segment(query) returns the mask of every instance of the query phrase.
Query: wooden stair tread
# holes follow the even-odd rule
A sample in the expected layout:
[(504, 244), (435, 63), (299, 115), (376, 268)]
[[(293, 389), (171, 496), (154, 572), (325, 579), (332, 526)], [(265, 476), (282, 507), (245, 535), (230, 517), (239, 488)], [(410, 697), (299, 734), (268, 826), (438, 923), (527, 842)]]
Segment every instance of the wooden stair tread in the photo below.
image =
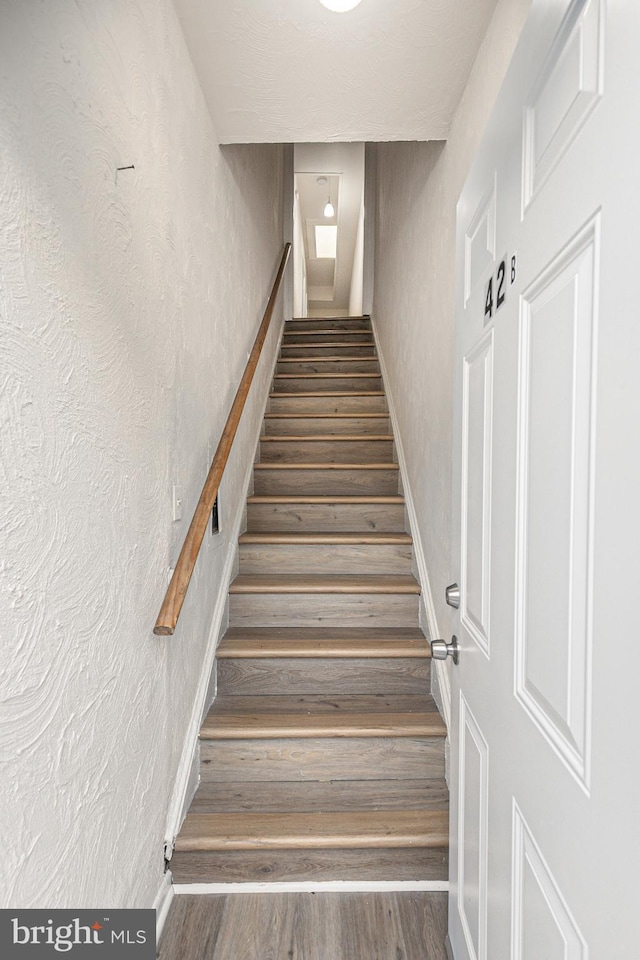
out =
[(340, 496), (324, 495), (307, 496), (289, 495), (250, 495), (246, 501), (251, 504), (322, 504), (326, 505), (343, 504), (384, 504), (391, 505), (404, 504), (404, 497), (397, 495), (378, 496), (374, 495), (369, 496), (349, 495)]
[(338, 391), (311, 391), (291, 393), (285, 393), (273, 391), (269, 394), (270, 398), (287, 399), (293, 399), (313, 397), (325, 398), (338, 397), (352, 398), (363, 397), (386, 396), (383, 390), (364, 391), (348, 391), (340, 390)]
[(378, 358), (375, 356), (345, 356), (308, 357), (279, 357), (277, 363), (313, 363), (342, 362), (347, 362), (354, 361), (360, 363), (378, 363)]
[(370, 315), (352, 315), (335, 316), (305, 317), (292, 317), (290, 322), (300, 322), (302, 321), (310, 323), (327, 320), (344, 322), (347, 321), (355, 321), (370, 320)]
[(218, 850), (286, 849), (340, 848), (353, 849), (384, 847), (442, 847), (448, 844), (448, 812), (444, 810), (395, 810), (391, 811), (351, 811), (303, 813), (297, 812), (212, 814), (198, 813), (189, 814), (176, 841), (176, 851)]
[[(361, 325), (359, 331), (367, 333), (372, 337), (373, 333), (370, 322), (371, 316), (362, 316), (360, 317), (342, 317), (292, 318), (292, 321), (287, 320), (284, 325), (284, 334), (290, 333), (293, 334), (301, 332), (306, 329), (309, 329), (311, 333), (317, 332), (317, 329), (324, 328), (328, 329), (332, 332), (354, 332), (353, 329), (344, 331), (334, 325), (337, 324), (352, 321)], [(307, 326), (301, 326), (301, 329), (293, 329), (293, 324)], [(368, 325), (366, 324), (362, 327), (362, 321), (369, 321)]]
[(264, 419), (388, 419), (388, 415), (384, 412), (341, 412), (337, 413), (333, 412), (267, 412)]
[(324, 326), (319, 326), (314, 329), (306, 329), (302, 328), (296, 329), (289, 329), (285, 326), (284, 337), (309, 336), (332, 336), (334, 337), (351, 336), (355, 334), (371, 337), (372, 333), (371, 327), (363, 326), (342, 329), (338, 327)]
[(317, 379), (337, 379), (341, 380), (348, 379), (370, 379), (381, 378), (381, 373), (373, 372), (338, 372), (314, 373), (300, 372), (298, 373), (278, 373), (274, 374), (274, 379), (291, 380), (293, 379), (298, 380), (306, 379), (310, 380)]
[[(328, 349), (338, 347), (375, 347), (375, 341), (371, 339), (368, 341), (361, 341), (357, 342), (340, 340), (328, 341), (322, 341), (316, 342), (308, 341), (302, 344), (283, 343), (283, 348), (288, 349), (294, 347), (324, 348)], [(366, 334), (366, 330), (361, 332)], [(303, 331), (297, 331), (298, 334)]]
[(344, 463), (324, 462), (320, 463), (300, 462), (261, 461), (254, 464), (254, 470), (370, 470), (399, 470), (399, 465), (393, 461), (378, 463)]
[(267, 593), (300, 594), (308, 593), (321, 594), (420, 594), (420, 586), (413, 576), (396, 576), (318, 575), (314, 576), (290, 574), (286, 575), (239, 575), (230, 585), (230, 594), (256, 594)]
[(307, 532), (301, 533), (259, 532), (257, 533), (245, 533), (239, 536), (239, 544), (286, 544), (293, 545), (306, 544), (355, 545), (378, 544), (412, 544), (412, 537), (406, 533), (325, 533)]
[[(338, 334), (345, 334), (362, 333), (372, 336), (372, 330), (370, 325), (362, 324), (362, 320), (371, 320), (367, 317), (359, 318), (315, 318), (312, 324), (306, 318), (293, 318), (293, 322), (286, 321), (283, 335), (296, 335), (302, 333), (313, 335), (321, 333)], [(359, 322), (360, 325), (354, 324), (349, 328), (342, 329), (335, 324), (339, 323), (343, 323), (345, 319), (353, 319)], [(304, 322), (307, 326), (302, 326), (297, 329), (293, 329), (293, 323), (299, 324)]]
[(299, 738), (336, 737), (434, 737), (446, 735), (446, 727), (437, 713), (357, 713), (349, 711), (328, 714), (288, 713), (277, 714), (252, 712), (226, 714), (219, 712), (207, 717), (201, 728), (200, 737), (204, 740)]
[(221, 659), (248, 658), (339, 658), (430, 658), (430, 649), (425, 637), (418, 639), (381, 639), (373, 642), (370, 638), (361, 639), (324, 637), (317, 639), (298, 636), (294, 635), (290, 638), (266, 639), (257, 638), (236, 640), (223, 638), (217, 649), (217, 656)]
[[(292, 330), (285, 326), (284, 331), (285, 337), (290, 336), (300, 336), (300, 334), (306, 337), (311, 337), (328, 334), (335, 337), (336, 333), (343, 333), (350, 334), (359, 333), (364, 334), (368, 333), (371, 337), (371, 327), (363, 326), (354, 326), (351, 330), (347, 329), (342, 330), (338, 327), (321, 326), (319, 321), (315, 321), (319, 325), (309, 330), (302, 329)], [(333, 317), (327, 317), (327, 320), (331, 321)]]
[(256, 640), (271, 641), (303, 639), (307, 638), (317, 642), (326, 639), (331, 641), (350, 640), (374, 643), (386, 640), (397, 641), (415, 641), (426, 640), (425, 635), (419, 627), (412, 628), (404, 627), (365, 627), (361, 628), (347, 627), (338, 628), (316, 627), (240, 627), (230, 626), (221, 641), (252, 641)]
[(297, 442), (359, 442), (393, 441), (393, 434), (319, 434), (311, 435), (307, 434), (303, 435), (263, 435), (260, 436), (260, 443)]

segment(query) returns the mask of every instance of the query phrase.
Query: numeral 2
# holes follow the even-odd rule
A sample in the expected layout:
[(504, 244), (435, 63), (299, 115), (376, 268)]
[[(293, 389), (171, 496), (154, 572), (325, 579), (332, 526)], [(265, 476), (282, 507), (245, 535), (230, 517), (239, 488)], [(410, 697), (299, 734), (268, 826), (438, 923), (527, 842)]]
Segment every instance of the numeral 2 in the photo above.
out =
[(504, 302), (505, 298), (505, 293), (504, 289), (506, 269), (506, 264), (504, 260), (499, 265), (496, 276), (498, 287), (497, 287), (496, 310), (500, 309)]

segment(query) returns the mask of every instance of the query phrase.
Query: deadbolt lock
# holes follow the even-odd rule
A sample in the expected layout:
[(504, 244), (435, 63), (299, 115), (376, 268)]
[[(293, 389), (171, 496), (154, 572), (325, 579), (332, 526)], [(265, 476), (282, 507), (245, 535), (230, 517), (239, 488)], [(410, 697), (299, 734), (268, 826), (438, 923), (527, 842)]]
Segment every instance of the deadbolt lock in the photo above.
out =
[(460, 602), (460, 587), (456, 582), (446, 587), (445, 593), (446, 603), (450, 606), (456, 609), (459, 608)]

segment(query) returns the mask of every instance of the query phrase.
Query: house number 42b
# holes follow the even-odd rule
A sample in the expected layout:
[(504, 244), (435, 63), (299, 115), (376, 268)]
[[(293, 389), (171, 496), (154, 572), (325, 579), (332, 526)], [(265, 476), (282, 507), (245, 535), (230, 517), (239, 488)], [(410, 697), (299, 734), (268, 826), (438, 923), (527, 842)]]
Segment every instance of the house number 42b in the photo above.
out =
[(506, 256), (501, 260), (494, 275), (490, 277), (486, 288), (484, 318), (485, 324), (491, 320), (495, 314), (503, 305), (506, 299), (507, 288), (515, 282), (517, 271), (517, 258), (514, 254), (510, 259)]

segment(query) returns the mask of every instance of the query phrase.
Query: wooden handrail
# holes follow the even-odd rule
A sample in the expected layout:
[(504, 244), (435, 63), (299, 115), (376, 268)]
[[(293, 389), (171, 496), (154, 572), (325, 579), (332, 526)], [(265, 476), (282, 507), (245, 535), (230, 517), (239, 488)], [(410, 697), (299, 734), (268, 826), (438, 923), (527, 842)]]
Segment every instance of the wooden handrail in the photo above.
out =
[(227, 462), (271, 320), (292, 245), (286, 242), (280, 264), (263, 318), (214, 456), (202, 491), (161, 608), (153, 630), (154, 634), (162, 636), (173, 635), (190, 581)]

